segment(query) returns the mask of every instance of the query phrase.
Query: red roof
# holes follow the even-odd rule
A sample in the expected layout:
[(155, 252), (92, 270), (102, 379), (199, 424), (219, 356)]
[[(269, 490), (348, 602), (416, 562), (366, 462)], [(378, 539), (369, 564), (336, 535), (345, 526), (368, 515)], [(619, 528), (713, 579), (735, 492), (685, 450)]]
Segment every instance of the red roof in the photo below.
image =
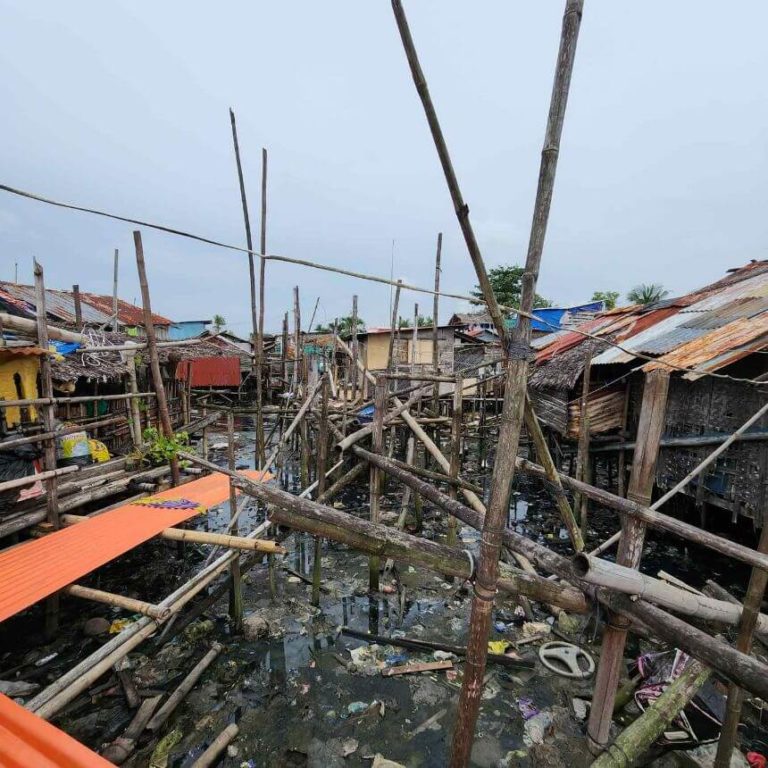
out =
[[(122, 324), (128, 326), (144, 326), (144, 314), (142, 308), (118, 298), (118, 321)], [(111, 316), (113, 309), (113, 297), (85, 292), (80, 292), (81, 300), (107, 315)], [(156, 313), (152, 313), (153, 325), (172, 325), (173, 321)]]

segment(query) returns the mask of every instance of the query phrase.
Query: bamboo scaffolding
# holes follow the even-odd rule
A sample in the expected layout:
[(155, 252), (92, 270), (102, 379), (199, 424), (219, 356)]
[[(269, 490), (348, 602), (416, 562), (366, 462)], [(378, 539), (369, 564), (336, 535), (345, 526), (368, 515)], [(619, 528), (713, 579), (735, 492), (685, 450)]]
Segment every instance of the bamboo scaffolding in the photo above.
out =
[(46, 481), (54, 477), (58, 477), (78, 471), (79, 467), (75, 466), (68, 466), (31, 475), (2, 482), (0, 482), (0, 492), (6, 491), (32, 484), (41, 481)]
[(125, 609), (130, 612), (137, 613), (162, 621), (170, 616), (172, 610), (168, 607), (161, 607), (148, 602), (79, 585), (71, 585), (61, 590), (64, 594)]

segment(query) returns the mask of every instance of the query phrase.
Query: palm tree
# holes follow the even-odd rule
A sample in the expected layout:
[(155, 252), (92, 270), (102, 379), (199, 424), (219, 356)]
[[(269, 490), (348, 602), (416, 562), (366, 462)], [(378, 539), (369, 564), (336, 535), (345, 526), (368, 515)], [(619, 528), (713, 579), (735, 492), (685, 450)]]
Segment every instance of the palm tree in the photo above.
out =
[(635, 304), (641, 304), (645, 305), (652, 304), (659, 301), (668, 295), (669, 291), (665, 290), (662, 284), (654, 283), (649, 284), (640, 284), (636, 286), (627, 293), (627, 300)]
[(213, 324), (215, 333), (219, 333), (223, 329), (226, 324), (226, 320), (223, 316), (219, 314), (215, 314), (213, 317)]

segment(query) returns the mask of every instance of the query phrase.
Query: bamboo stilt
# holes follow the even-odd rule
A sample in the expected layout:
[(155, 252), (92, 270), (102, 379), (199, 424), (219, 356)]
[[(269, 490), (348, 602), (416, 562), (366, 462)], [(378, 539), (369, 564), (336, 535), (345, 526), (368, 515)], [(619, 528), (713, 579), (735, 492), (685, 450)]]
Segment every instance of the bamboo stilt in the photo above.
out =
[[(231, 564), (229, 578), (230, 583), (229, 598), (229, 613), (233, 631), (238, 632), (242, 631), (243, 613), (243, 600), (241, 570), (239, 558), (235, 558)], [(236, 467), (234, 436), (234, 415), (230, 409), (227, 413), (227, 456), (229, 469), (234, 472)], [(230, 524), (228, 528), (236, 537), (238, 531), (237, 516), (236, 490), (230, 479), (229, 490)]]
[[(442, 232), (438, 232), (435, 263), (435, 275), (433, 305), (433, 328), (432, 371), (435, 376), (439, 376), (440, 371), (439, 358), (439, 321), (438, 317), (439, 311), (439, 295), (441, 268)], [(433, 411), (439, 416), (439, 402), (440, 392), (439, 383), (435, 382), (433, 393)]]
[[(375, 409), (374, 413), (372, 451), (381, 454), (383, 447), (383, 422), (388, 390), (388, 382), (386, 378), (380, 377), (376, 380), (375, 389)], [(372, 466), (370, 473), (370, 521), (375, 524), (379, 522), (381, 481), (381, 476), (378, 470)], [(378, 557), (371, 557), (369, 561), (369, 590), (376, 593), (379, 589), (379, 576), (380, 562)], [(394, 307), (397, 308), (398, 296), (396, 293)], [(390, 336), (390, 345), (394, 337)]]
[[(459, 476), (461, 465), (461, 448), (463, 412), (463, 379), (459, 373), (456, 378), (454, 389), (451, 435), (450, 454), (450, 471), (449, 475), (452, 480), (457, 481)], [(449, 546), (457, 546), (457, 518), (449, 515), (447, 542)], [(457, 492), (456, 486), (452, 485), (449, 489), (449, 496), (456, 500)]]
[[(321, 497), (325, 490), (326, 480), (328, 443), (328, 420), (329, 388), (327, 379), (323, 379), (321, 391), (321, 406), (319, 423), (317, 453), (317, 496)], [(313, 578), (311, 603), (317, 607), (320, 603), (322, 539), (316, 536), (314, 546)]]

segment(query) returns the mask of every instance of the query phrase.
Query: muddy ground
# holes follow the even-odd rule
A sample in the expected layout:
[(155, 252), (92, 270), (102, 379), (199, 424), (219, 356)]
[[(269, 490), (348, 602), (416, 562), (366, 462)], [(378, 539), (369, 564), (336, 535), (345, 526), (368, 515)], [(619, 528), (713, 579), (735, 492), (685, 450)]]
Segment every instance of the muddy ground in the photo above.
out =
[[(279, 571), (277, 600), (270, 600), (266, 564), (260, 561), (244, 576), (245, 633), (231, 632), (226, 595), (168, 642), (155, 637), (129, 656), (130, 672), (143, 697), (172, 690), (216, 640), (225, 648), (186, 699), (154, 738), (146, 735), (126, 766), (188, 767), (227, 724), (236, 721), (241, 733), (218, 764), (223, 768), (302, 766), (385, 766), (384, 758), (412, 768), (446, 766), (463, 664), (456, 658), (452, 669), (390, 677), (381, 674), (389, 667), (446, 658), (444, 653), (410, 651), (387, 643), (370, 644), (341, 632), (342, 626), (379, 635), (464, 645), (471, 598), (466, 586), (406, 565), (397, 565), (382, 578), (382, 593), (368, 595), (368, 559), (332, 542), (323, 542), (323, 592), (319, 609), (310, 605), (310, 586), (288, 570)], [(540, 641), (518, 646), (519, 668), (489, 665), (472, 759), (474, 766), (586, 766), (591, 761), (584, 744), (584, 723), (593, 682), (574, 681), (546, 670), (537, 658), (537, 647), (556, 636), (549, 634)], [(42, 611), (32, 610), (0, 626), (0, 680), (17, 680), (45, 686), (110, 638), (108, 634), (86, 637), (83, 627), (89, 618), (132, 619), (125, 612), (63, 597), (62, 632), (53, 644), (41, 641)], [(83, 583), (157, 602), (202, 565), (209, 548), (188, 546), (181, 559), (174, 544), (154, 541), (139, 548)], [(111, 675), (67, 706), (53, 722), (97, 751), (122, 733), (133, 715), (116, 678)], [(670, 539), (653, 534), (647, 546), (642, 569), (654, 574), (661, 568), (697, 587), (712, 577), (736, 593), (743, 594), (747, 571), (707, 552), (690, 551)], [(561, 630), (598, 660), (599, 640), (590, 617), (556, 623), (547, 613), (534, 609), (539, 631), (525, 625), (514, 601), (497, 602), (492, 640), (514, 643), (531, 634)], [(510, 510), (510, 526), (568, 555), (567, 536), (548, 497), (532, 483), (518, 483)], [(311, 577), (313, 544), (304, 534), (289, 534), (283, 543), (290, 551), (282, 563), (296, 573)], [(614, 513), (593, 509), (588, 544), (596, 545), (618, 528)], [(367, 486), (363, 483), (346, 491), (335, 503), (353, 514), (367, 515)], [(446, 527), (443, 516), (425, 503), (422, 535), (444, 541)], [(253, 466), (253, 443), (247, 421), (238, 424), (238, 466)], [(382, 520), (393, 522), (400, 509), (401, 491), (388, 483), (383, 501)], [(227, 504), (195, 521), (200, 529), (223, 530), (230, 516)], [(263, 519), (263, 511), (250, 501), (240, 528), (247, 531)], [(750, 745), (765, 750), (766, 731), (752, 726), (744, 733)], [(461, 528), (462, 547), (477, 551), (477, 532)], [(297, 492), (293, 461), (283, 482)], [(486, 470), (476, 466), (466, 473), (485, 484)], [(633, 642), (626, 652), (630, 658), (642, 649)], [(655, 764), (672, 764), (669, 756), (660, 756)]]

